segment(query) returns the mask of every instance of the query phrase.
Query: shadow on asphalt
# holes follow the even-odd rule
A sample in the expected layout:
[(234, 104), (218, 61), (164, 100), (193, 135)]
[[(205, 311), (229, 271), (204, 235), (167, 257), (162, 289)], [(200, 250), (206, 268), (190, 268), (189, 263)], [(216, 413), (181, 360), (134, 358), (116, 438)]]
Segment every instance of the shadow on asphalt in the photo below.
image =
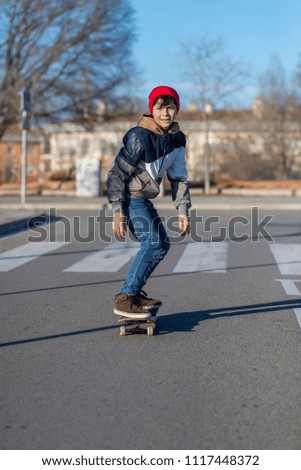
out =
[(275, 302), (256, 304), (206, 310), (198, 311), (190, 311), (160, 316), (160, 322), (158, 322), (159, 327), (158, 329), (159, 335), (177, 332), (190, 332), (194, 331), (194, 328), (204, 321), (209, 320), (255, 314), (269, 313), (295, 309), (301, 307), (301, 299), (299, 299)]
[[(195, 327), (201, 324), (203, 321), (221, 318), (241, 316), (245, 315), (258, 314), (289, 310), (297, 308), (301, 308), (301, 299), (248, 305), (196, 311), (181, 312), (172, 314), (159, 316), (155, 335), (157, 336), (179, 332), (193, 332)], [(118, 324), (95, 328), (63, 333), (52, 335), (18, 340), (4, 343), (0, 343), (0, 347), (5, 347), (29, 344), (82, 335), (94, 333), (98, 333), (120, 328)]]

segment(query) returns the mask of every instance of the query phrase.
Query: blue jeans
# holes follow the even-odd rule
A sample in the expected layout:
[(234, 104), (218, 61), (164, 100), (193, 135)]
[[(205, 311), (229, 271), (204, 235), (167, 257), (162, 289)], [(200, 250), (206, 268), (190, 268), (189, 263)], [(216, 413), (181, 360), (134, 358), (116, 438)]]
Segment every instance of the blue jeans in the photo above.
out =
[(138, 295), (145, 284), (147, 280), (158, 264), (165, 256), (169, 250), (170, 244), (166, 231), (158, 214), (151, 201), (138, 197), (127, 199), (123, 204), (123, 210), (126, 217), (128, 227), (140, 243), (140, 249), (135, 256), (129, 269), (127, 277), (120, 293), (123, 294), (131, 294)]

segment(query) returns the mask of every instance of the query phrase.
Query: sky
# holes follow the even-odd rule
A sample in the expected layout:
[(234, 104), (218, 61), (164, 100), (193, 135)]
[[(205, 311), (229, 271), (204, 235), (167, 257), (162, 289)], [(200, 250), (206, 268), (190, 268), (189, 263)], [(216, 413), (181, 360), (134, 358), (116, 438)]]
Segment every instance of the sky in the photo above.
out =
[(243, 106), (250, 106), (257, 89), (257, 77), (265, 72), (269, 66), (273, 55), (277, 54), (289, 77), (293, 72), (301, 55), (301, 0), (130, 0), (135, 11), (136, 39), (134, 46), (134, 58), (141, 72), (141, 79), (136, 90), (140, 97), (147, 97), (150, 90), (160, 84), (173, 86), (177, 89), (186, 104), (192, 97), (190, 84), (185, 79), (185, 71), (181, 65), (179, 41), (184, 40), (196, 41), (205, 34), (213, 38), (222, 37), (225, 50), (233, 59), (239, 59), (247, 63), (252, 73), (252, 80), (245, 91)]

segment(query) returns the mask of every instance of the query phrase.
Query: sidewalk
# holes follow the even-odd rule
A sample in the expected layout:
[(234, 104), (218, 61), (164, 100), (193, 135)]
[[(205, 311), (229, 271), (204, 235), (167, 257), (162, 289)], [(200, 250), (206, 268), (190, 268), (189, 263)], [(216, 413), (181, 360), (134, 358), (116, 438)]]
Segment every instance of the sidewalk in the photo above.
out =
[[(89, 198), (65, 196), (67, 197), (28, 197), (26, 202), (23, 206), (20, 201), (20, 197), (5, 197), (0, 199), (0, 236), (6, 235), (11, 232), (23, 229), (33, 224), (36, 220), (31, 218), (40, 216), (44, 217), (49, 217), (49, 212), (50, 208), (79, 211), (84, 210), (91, 210), (98, 211), (106, 207), (110, 208), (106, 197)], [(295, 210), (301, 211), (301, 197), (284, 197), (280, 191), (276, 197), (276, 195), (261, 197), (261, 195), (251, 197), (237, 192), (236, 196), (212, 195), (208, 197), (191, 193), (192, 204), (192, 209), (196, 209), (205, 211), (216, 210), (247, 210), (253, 207), (258, 207), (263, 210)], [(176, 210), (170, 195), (159, 197), (155, 200), (155, 205), (158, 210)]]

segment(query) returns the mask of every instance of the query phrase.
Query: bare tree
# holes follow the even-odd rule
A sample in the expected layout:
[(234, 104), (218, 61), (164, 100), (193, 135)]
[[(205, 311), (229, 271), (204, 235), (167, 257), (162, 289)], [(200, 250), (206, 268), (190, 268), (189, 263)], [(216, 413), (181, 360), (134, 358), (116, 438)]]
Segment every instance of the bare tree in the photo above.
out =
[(291, 176), (291, 169), (300, 146), (300, 142), (298, 136), (300, 133), (300, 124), (295, 124), (300, 121), (300, 115), (297, 95), (294, 86), (293, 81), (288, 80), (286, 72), (278, 56), (275, 55), (266, 71), (259, 78), (259, 86), (258, 88), (259, 96), (262, 101), (262, 108), (261, 123), (264, 128), (265, 142), (265, 152), (272, 161), (277, 171), (276, 175), (277, 179), (283, 178), (287, 178)]
[(249, 70), (246, 64), (240, 59), (236, 60), (232, 58), (226, 53), (224, 43), (222, 38), (213, 38), (205, 35), (198, 40), (182, 42), (180, 46), (182, 61), (185, 77), (191, 84), (196, 94), (195, 98), (199, 102), (203, 112), (205, 139), (204, 153), (205, 155), (205, 193), (208, 194), (210, 189), (210, 155), (209, 134), (212, 121), (212, 111), (214, 108), (231, 106), (230, 100), (236, 98), (246, 86), (250, 77)]
[(1, 27), (0, 52), (0, 139), (7, 127), (19, 120), (19, 91), (25, 88), (32, 93), (34, 107), (33, 111), (36, 118), (53, 119), (71, 117), (82, 122), (91, 123), (97, 118), (98, 104), (100, 100), (113, 103), (119, 93), (120, 100), (136, 72), (131, 57), (131, 47), (134, 39), (133, 12), (128, 0), (90, 0), (86, 2), (79, 0), (0, 0), (0, 21)]
[(295, 93), (297, 97), (297, 103), (300, 110), (301, 104), (301, 54), (300, 52), (296, 70), (294, 76), (294, 87)]
[(213, 38), (206, 34), (198, 40), (188, 40), (180, 44), (183, 70), (186, 78), (193, 86), (195, 90), (197, 100), (200, 104), (202, 110), (205, 109), (206, 104), (210, 103), (214, 108), (221, 107), (233, 107), (230, 100), (237, 98), (247, 85), (250, 78), (249, 68), (245, 62), (241, 59), (234, 59), (228, 55), (225, 49), (224, 41), (221, 37)]
[(271, 180), (275, 179), (276, 173), (276, 169), (273, 161), (263, 159), (261, 153), (253, 151), (256, 146), (257, 138), (254, 136), (243, 137), (238, 135), (223, 141), (220, 146), (219, 150), (220, 166), (220, 171), (224, 178), (244, 180)]

